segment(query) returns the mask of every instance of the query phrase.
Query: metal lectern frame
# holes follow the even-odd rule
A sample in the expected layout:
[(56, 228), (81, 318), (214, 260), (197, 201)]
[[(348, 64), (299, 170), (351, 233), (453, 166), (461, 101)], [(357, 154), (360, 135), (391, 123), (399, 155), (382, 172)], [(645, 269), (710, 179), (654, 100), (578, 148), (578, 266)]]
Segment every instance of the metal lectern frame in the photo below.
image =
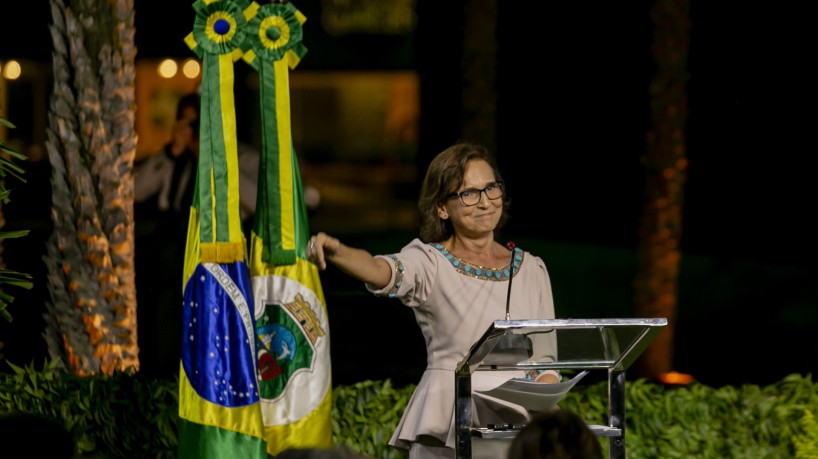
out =
[[(456, 458), (461, 459), (472, 459), (472, 437), (491, 439), (512, 439), (519, 431), (512, 429), (501, 430), (472, 426), (472, 401), (471, 376), (476, 371), (549, 369), (608, 370), (608, 426), (590, 425), (591, 429), (597, 436), (609, 438), (609, 459), (625, 459), (625, 372), (667, 324), (666, 318), (646, 319), (562, 319), (540, 320), (495, 320), (481, 338), (471, 348), (469, 353), (458, 365), (455, 372), (455, 386)], [(537, 340), (547, 345), (537, 347)], [(546, 348), (549, 352), (537, 353)]]

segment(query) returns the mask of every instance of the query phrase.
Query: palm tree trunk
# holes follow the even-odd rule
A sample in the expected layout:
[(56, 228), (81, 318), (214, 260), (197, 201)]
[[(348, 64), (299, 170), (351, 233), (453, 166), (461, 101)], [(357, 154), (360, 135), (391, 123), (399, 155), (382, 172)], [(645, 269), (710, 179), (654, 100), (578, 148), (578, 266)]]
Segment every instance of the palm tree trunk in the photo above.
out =
[(672, 371), (674, 354), (673, 348), (677, 302), (678, 278), (681, 255), (679, 244), (682, 233), (682, 210), (687, 163), (685, 145), (685, 128), (687, 117), (686, 83), (688, 79), (687, 60), (690, 37), (690, 0), (657, 0), (652, 7), (651, 15), (654, 25), (653, 54), (658, 67), (650, 85), (652, 128), (647, 137), (647, 153), (644, 159), (647, 172), (645, 196), (640, 231), (639, 268), (635, 282), (636, 292), (636, 313), (637, 317), (656, 318), (668, 318), (668, 325), (642, 355), (635, 367), (637, 376), (658, 380), (662, 374)]
[(53, 170), (51, 179), (53, 232), (47, 244), (48, 287), (52, 301), (47, 305), (45, 337), (51, 357), (61, 360), (70, 370), (81, 375), (139, 368), (134, 267), (133, 185), (132, 169), (136, 140), (134, 129), (134, 64), (135, 60), (133, 0), (68, 0), (51, 0), (54, 84), (49, 110), (46, 146)]

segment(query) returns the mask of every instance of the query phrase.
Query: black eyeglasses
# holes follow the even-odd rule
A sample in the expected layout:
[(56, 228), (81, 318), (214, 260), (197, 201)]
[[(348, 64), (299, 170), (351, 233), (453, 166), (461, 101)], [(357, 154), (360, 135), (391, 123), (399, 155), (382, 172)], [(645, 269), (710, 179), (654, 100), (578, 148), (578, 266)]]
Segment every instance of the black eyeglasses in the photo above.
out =
[(473, 206), (479, 203), (482, 193), (485, 193), (487, 198), (491, 200), (495, 200), (501, 198), (504, 194), (504, 186), (502, 182), (495, 182), (487, 185), (485, 188), (481, 189), (470, 188), (459, 192), (452, 193), (447, 196), (448, 199), (459, 197), (464, 206)]

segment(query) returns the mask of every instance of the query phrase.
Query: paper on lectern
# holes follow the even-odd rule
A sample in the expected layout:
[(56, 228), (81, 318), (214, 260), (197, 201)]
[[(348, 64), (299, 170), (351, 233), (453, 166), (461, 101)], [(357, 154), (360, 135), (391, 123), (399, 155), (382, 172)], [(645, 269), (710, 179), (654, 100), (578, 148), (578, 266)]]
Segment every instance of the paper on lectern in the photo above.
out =
[(492, 389), (483, 391), (475, 390), (475, 392), (487, 395), (519, 405), (531, 411), (548, 411), (556, 407), (558, 403), (569, 390), (589, 372), (586, 370), (579, 373), (569, 380), (557, 383), (545, 383), (524, 379), (516, 378), (510, 379), (504, 383)]

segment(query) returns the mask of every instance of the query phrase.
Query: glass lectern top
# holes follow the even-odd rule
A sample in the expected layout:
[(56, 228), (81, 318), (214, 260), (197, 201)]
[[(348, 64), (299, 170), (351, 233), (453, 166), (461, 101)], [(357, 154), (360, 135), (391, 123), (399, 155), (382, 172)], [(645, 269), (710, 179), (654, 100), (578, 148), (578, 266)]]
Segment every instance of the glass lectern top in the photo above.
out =
[(641, 319), (570, 319), (494, 321), (480, 340), (475, 343), (466, 357), (458, 366), (458, 371), (525, 369), (534, 368), (609, 369), (625, 371), (667, 324), (666, 318)]

